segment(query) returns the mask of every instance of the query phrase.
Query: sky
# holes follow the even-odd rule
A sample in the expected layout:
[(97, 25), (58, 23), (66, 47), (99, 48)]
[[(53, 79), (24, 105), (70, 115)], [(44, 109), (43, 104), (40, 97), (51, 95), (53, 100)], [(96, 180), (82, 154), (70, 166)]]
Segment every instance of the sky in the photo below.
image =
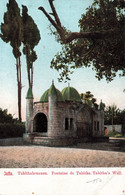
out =
[[(61, 47), (59, 43), (57, 43), (54, 36), (50, 34), (49, 28), (49, 22), (42, 12), (37, 7), (43, 6), (47, 12), (51, 12), (48, 1), (46, 0), (16, 0), (21, 10), (21, 5), (26, 5), (28, 8), (28, 12), (32, 17), (37, 25), (40, 31), (41, 39), (39, 43), (35, 48), (38, 58), (34, 64), (34, 84), (33, 89), (34, 101), (39, 101), (43, 93), (50, 87), (53, 79), (57, 89), (61, 90), (69, 85), (68, 83), (62, 82), (58, 82), (59, 73), (55, 70), (50, 68), (50, 63), (52, 59), (57, 52), (61, 50)], [(120, 109), (125, 109), (125, 93), (122, 91), (125, 87), (125, 77), (121, 77), (117, 76), (113, 81), (108, 83), (105, 79), (98, 81), (95, 77), (95, 73), (92, 69), (92, 67), (88, 68), (81, 68), (74, 71), (74, 74), (71, 75), (70, 86), (76, 88), (79, 93), (84, 93), (87, 91), (91, 91), (95, 98), (97, 98), (97, 103), (100, 103), (101, 99), (108, 106), (114, 104)], [(8, 112), (12, 114), (14, 117), (18, 117), (17, 101), (17, 87), (15, 59), (12, 53), (12, 49), (9, 43), (7, 44), (0, 39), (0, 108), (4, 109), (8, 109)], [(79, 31), (78, 25), (78, 21), (81, 17), (82, 13), (84, 13), (86, 9), (94, 0), (68, 0), (55, 0), (54, 3), (55, 6), (62, 23), (65, 27), (72, 31)], [(25, 115), (26, 101), (25, 99), (28, 88), (28, 83), (26, 69), (26, 65), (25, 56), (21, 55), (22, 73), (22, 118), (25, 122)], [(6, 6), (9, 0), (0, 0), (0, 22), (3, 22), (3, 16), (7, 9)]]

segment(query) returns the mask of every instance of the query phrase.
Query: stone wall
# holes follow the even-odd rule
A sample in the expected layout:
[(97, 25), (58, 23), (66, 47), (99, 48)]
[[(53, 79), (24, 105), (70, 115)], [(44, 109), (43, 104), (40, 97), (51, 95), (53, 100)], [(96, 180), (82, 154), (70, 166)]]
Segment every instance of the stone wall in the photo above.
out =
[(34, 118), (36, 115), (36, 114), (40, 113), (44, 113), (47, 117), (48, 119), (48, 102), (46, 103), (36, 102), (35, 104), (34, 102), (34, 107), (33, 116), (33, 120)]
[(31, 123), (33, 112), (33, 99), (26, 99), (26, 123), (25, 124), (26, 132), (31, 132), (32, 127)]
[(122, 125), (112, 125), (114, 126), (110, 125), (105, 125), (106, 129), (107, 127), (108, 133), (114, 130), (115, 131), (120, 132), (118, 133), (122, 133)]
[(104, 112), (102, 111), (95, 111), (95, 113), (93, 119), (93, 136), (104, 136)]
[(48, 128), (48, 136), (52, 137), (53, 136), (58, 136), (60, 135), (60, 131), (59, 122), (57, 121), (63, 122), (61, 121), (61, 117), (62, 116), (58, 115), (58, 111), (57, 100), (56, 102), (57, 98), (56, 95), (50, 95), (49, 98), (49, 113)]
[(72, 138), (61, 138), (57, 137), (59, 138), (53, 137), (46, 137), (48, 138), (42, 137), (36, 137), (32, 140), (32, 144), (40, 145), (49, 146), (59, 146), (57, 147), (62, 146), (68, 146), (76, 144), (76, 140)]
[[(61, 102), (56, 101), (56, 96), (52, 95), (52, 97), (50, 94), (49, 98), (49, 102), (36, 102), (34, 103), (33, 114), (31, 121), (31, 132), (28, 133), (34, 133), (36, 132), (35, 127), (34, 127), (37, 116), (38, 116), (38, 118), (40, 113), (44, 114), (45, 117), (47, 122), (47, 131), (45, 134), (42, 129), (39, 133), (37, 130), (39, 136), (53, 138), (53, 139), (58, 137), (59, 139), (62, 138), (81, 138), (95, 136), (103, 136), (104, 134), (104, 124), (103, 113), (100, 111), (96, 111), (89, 107), (89, 106), (82, 103), (69, 101)], [(95, 127), (95, 121), (96, 123), (96, 130)], [(36, 124), (40, 124), (40, 123), (36, 123)], [(39, 117), (40, 121), (41, 122), (41, 120)]]
[(60, 136), (69, 137), (76, 137), (76, 130), (77, 132), (76, 125), (76, 112), (73, 106), (74, 104), (71, 102), (61, 102), (63, 103), (58, 103), (57, 102), (58, 106), (57, 112), (59, 117), (58, 118), (58, 124), (60, 131)]
[[(95, 111), (95, 115), (94, 112), (86, 105), (84, 105), (80, 103), (68, 102), (70, 101), (64, 102), (58, 102), (56, 101), (56, 97), (49, 97), (49, 103), (38, 103), (34, 104), (34, 110), (32, 124), (33, 127), (33, 121), (35, 116), (39, 113), (43, 113), (46, 115), (48, 123), (48, 128), (47, 135), (50, 137), (57, 137), (55, 136), (62, 137), (78, 137), (76, 136), (82, 137), (89, 136), (90, 133), (93, 136), (103, 136), (104, 134), (104, 124), (103, 113), (100, 111)], [(78, 132), (78, 127), (80, 131), (80, 133), (78, 133)], [(96, 130), (95, 127), (95, 121), (96, 123)], [(67, 123), (67, 129), (66, 126), (66, 121)]]
[(7, 138), (5, 139), (0, 139), (0, 146), (17, 146), (15, 145), (19, 146), (17, 145), (23, 145), (23, 138)]
[[(67, 137), (75, 137), (76, 135), (76, 124), (75, 117), (76, 119), (76, 114), (73, 108), (72, 107), (72, 103), (68, 102), (56, 102), (55, 108), (53, 108), (54, 111), (53, 116), (51, 113), (50, 119), (53, 124), (53, 127), (55, 128), (50, 127), (53, 129), (49, 132), (49, 136), (50, 136), (54, 137), (52, 136)], [(67, 119), (67, 123), (68, 127), (67, 125), (68, 128), (66, 129), (66, 121)]]
[[(76, 108), (73, 107), (77, 105), (72, 102), (56, 102), (53, 97), (53, 100), (52, 97), (49, 101), (49, 103), (35, 103), (34, 106), (33, 118), (32, 123), (32, 127), (33, 125), (33, 121), (35, 117), (38, 113), (43, 113), (47, 116), (48, 124), (48, 132), (47, 132), (49, 137), (57, 137), (55, 136), (62, 137), (76, 137), (77, 132), (76, 121), (76, 114), (77, 116)], [(65, 127), (65, 121), (67, 117), (69, 125), (69, 127), (66, 131)], [(70, 126), (71, 124), (72, 122), (72, 127)]]
[(81, 105), (78, 110), (77, 113), (77, 133), (79, 138), (87, 137), (91, 135), (92, 131), (92, 110), (86, 105)]
[[(35, 125), (34, 127), (35, 123), (35, 118), (37, 115), (37, 114), (41, 113), (45, 114), (46, 118), (47, 116), (47, 122), (49, 118), (48, 103), (35, 102), (34, 104), (34, 108), (33, 113), (31, 124), (32, 128), (32, 132), (31, 132), (32, 134), (35, 130)], [(48, 133), (48, 131), (46, 134), (47, 137)]]

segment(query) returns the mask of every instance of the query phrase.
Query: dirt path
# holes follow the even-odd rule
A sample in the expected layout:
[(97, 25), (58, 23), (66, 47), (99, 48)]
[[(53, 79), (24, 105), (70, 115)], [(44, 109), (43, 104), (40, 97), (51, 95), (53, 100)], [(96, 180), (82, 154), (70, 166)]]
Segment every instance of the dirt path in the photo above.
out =
[(49, 168), (53, 167), (57, 168), (57, 167), (61, 168), (66, 167), (74, 167), (72, 168), (79, 167), (125, 167), (125, 153), (123, 152), (119, 152), (107, 151), (91, 149), (83, 149), (82, 147), (78, 148), (60, 148), (37, 146), (11, 146), (5, 147), (1, 146), (0, 149), (0, 168)]

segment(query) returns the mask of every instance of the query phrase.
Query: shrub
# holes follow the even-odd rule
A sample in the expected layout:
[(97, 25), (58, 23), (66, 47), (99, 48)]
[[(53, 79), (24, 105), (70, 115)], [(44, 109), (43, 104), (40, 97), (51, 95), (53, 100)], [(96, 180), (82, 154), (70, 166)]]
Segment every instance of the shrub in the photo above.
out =
[(123, 136), (121, 135), (123, 134), (119, 133), (114, 136), (117, 138), (119, 138)]
[(119, 138), (117, 137), (122, 137), (122, 134), (116, 131), (114, 132), (112, 131), (110, 132), (105, 136), (110, 137), (114, 137)]
[(2, 110), (0, 107), (0, 123), (13, 123), (17, 120), (15, 118), (14, 120), (12, 114), (8, 114), (8, 110), (6, 109)]
[(17, 123), (13, 124), (9, 123), (0, 123), (0, 138), (9, 138), (18, 137), (22, 137), (24, 132), (25, 132), (25, 125), (22, 123)]

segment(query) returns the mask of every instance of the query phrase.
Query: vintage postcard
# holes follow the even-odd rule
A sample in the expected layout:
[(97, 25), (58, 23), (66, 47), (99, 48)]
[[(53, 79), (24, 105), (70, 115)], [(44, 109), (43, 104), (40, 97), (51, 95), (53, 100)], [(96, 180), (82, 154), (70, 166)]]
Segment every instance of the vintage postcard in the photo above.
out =
[(125, 195), (125, 85), (124, 34), (124, 25), (125, 17), (123, 12), (125, 5), (123, 0), (68, 0), (70, 1), (62, 0), (0, 0), (0, 7), (0, 103), (0, 191), (0, 195), (90, 195)]

